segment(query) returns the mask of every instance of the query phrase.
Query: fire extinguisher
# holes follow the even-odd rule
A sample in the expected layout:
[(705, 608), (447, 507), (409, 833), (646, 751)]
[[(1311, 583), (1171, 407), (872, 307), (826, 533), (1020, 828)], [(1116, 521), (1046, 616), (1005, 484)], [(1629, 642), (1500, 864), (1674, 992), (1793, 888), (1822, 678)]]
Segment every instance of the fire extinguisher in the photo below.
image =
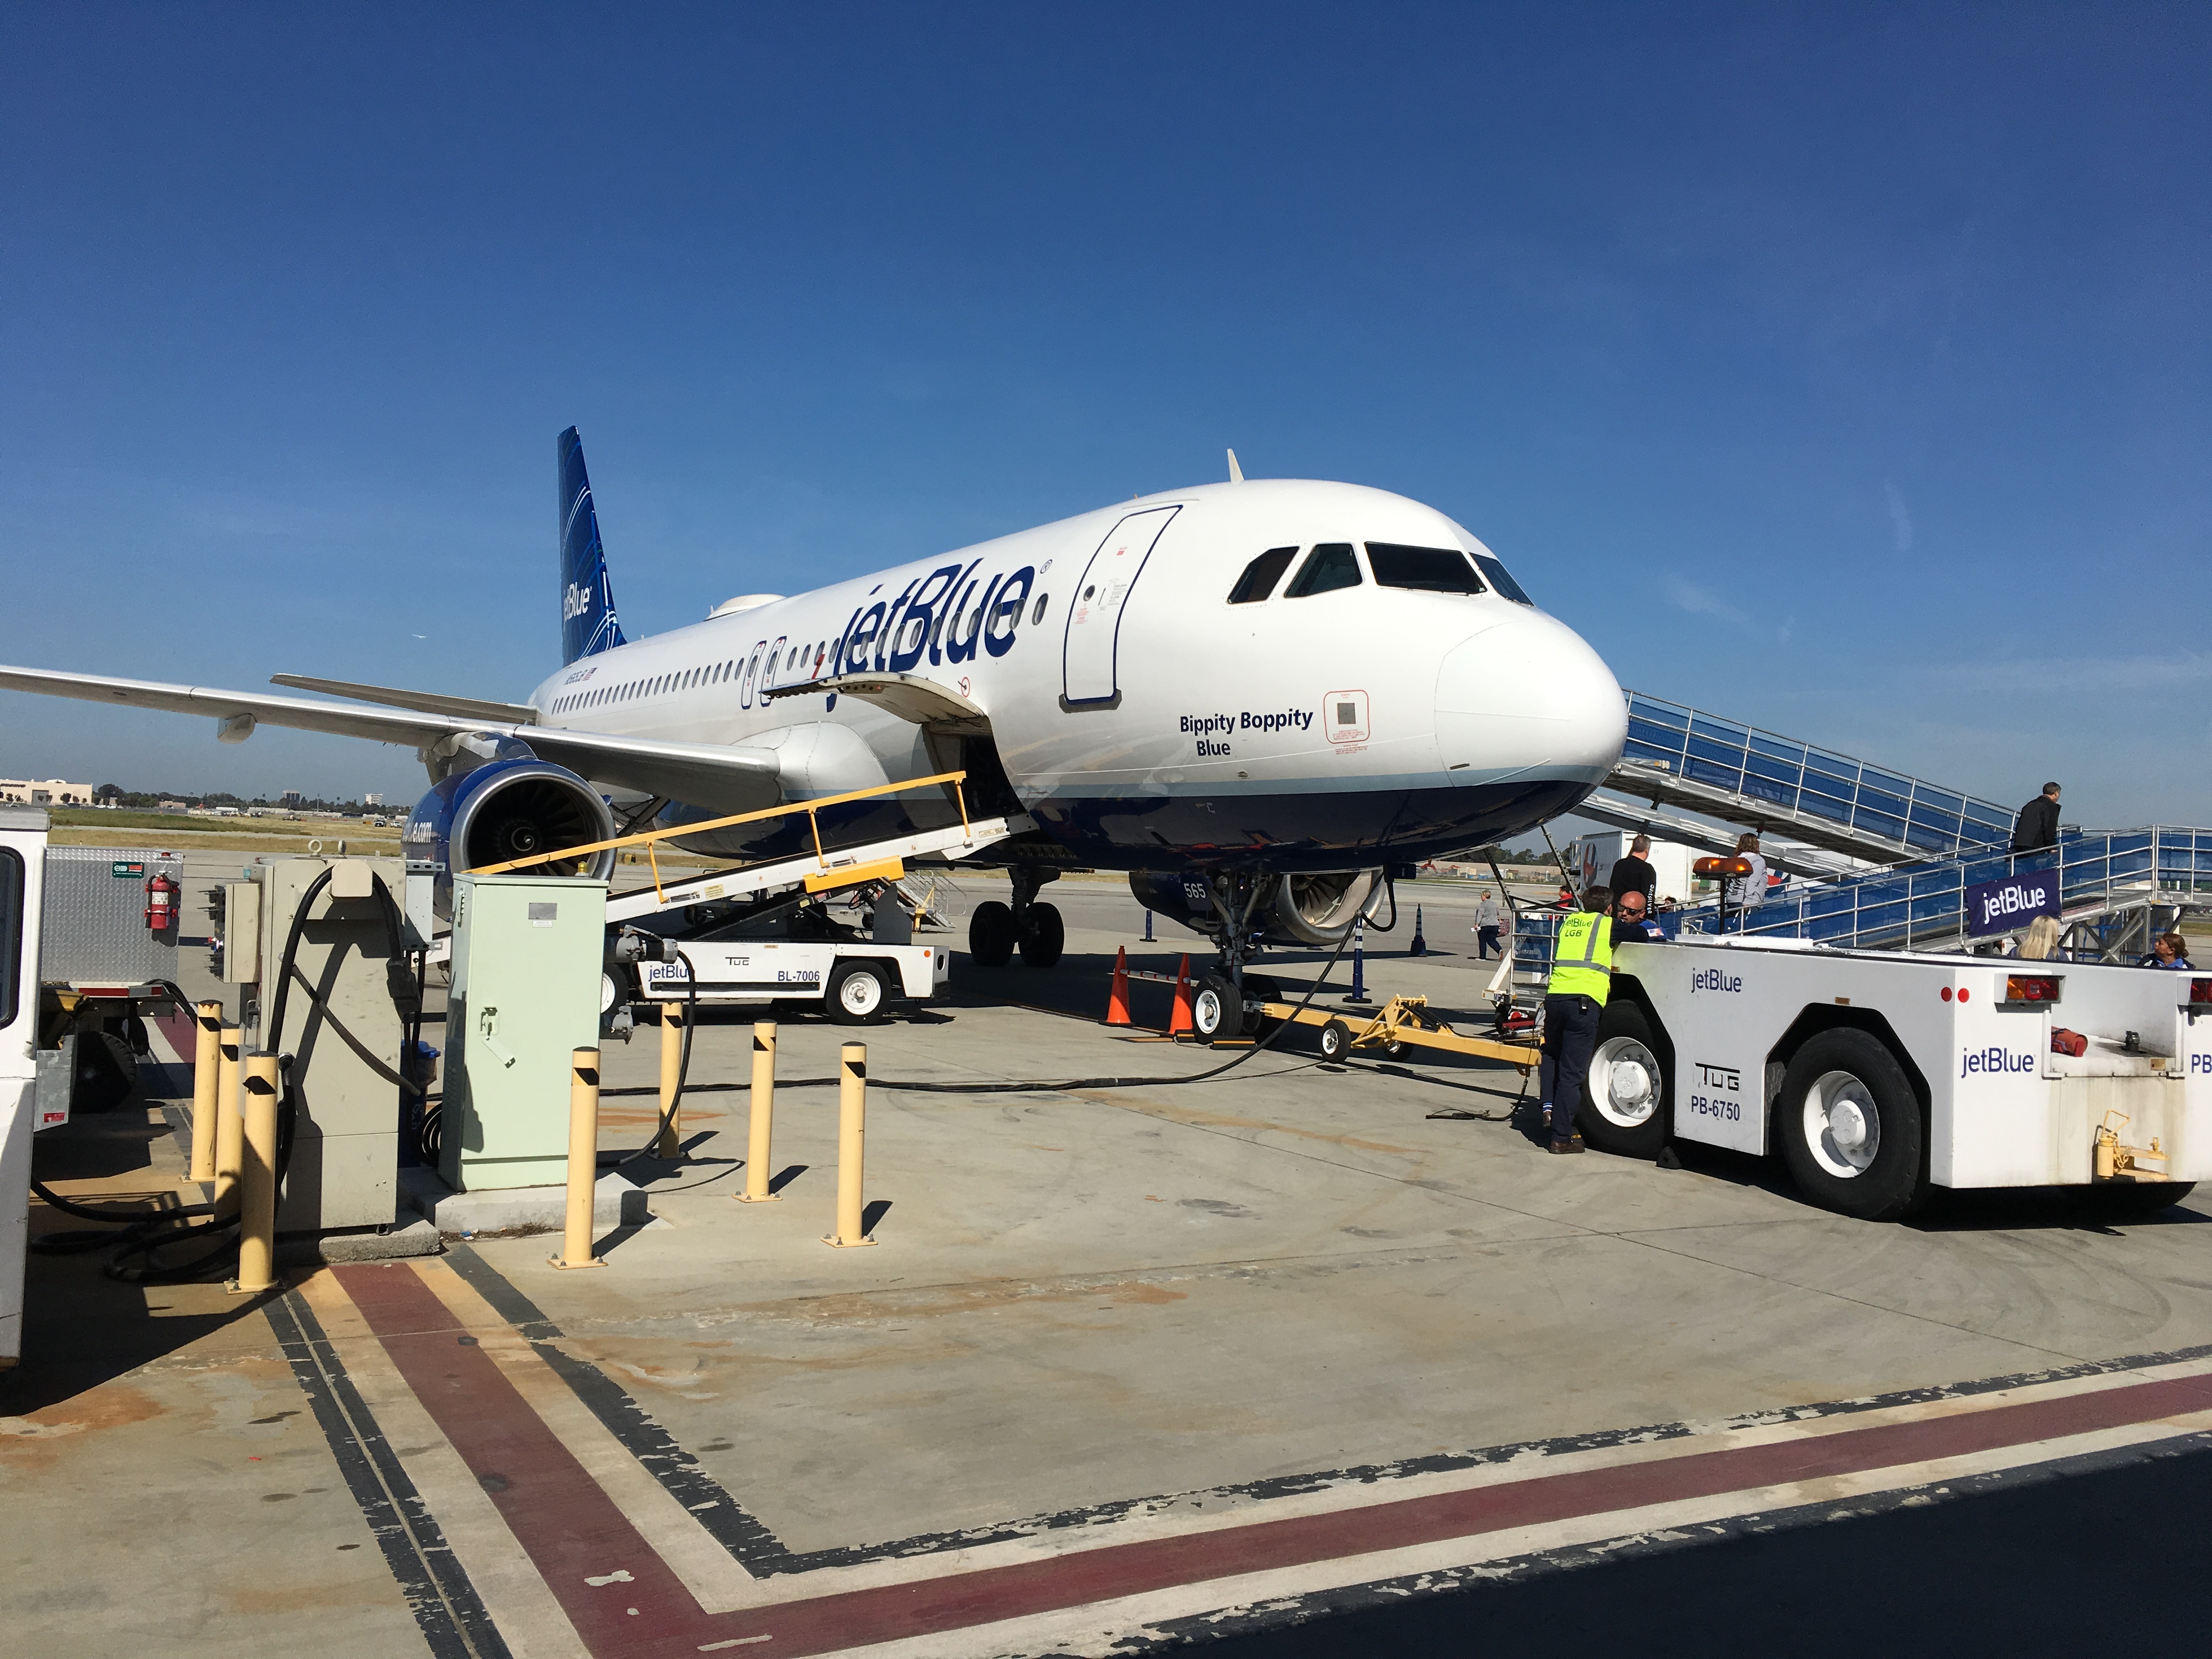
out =
[(145, 922), (149, 930), (157, 933), (167, 932), (176, 925), (179, 914), (179, 884), (166, 873), (156, 873), (148, 879), (145, 888), (146, 897)]

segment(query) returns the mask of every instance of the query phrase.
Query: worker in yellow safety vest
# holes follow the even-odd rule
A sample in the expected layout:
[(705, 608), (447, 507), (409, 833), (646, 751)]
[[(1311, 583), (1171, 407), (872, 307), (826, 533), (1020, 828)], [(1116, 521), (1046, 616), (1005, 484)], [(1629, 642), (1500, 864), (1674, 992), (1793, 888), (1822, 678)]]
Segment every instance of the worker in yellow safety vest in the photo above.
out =
[(1554, 949), (1554, 965), (1545, 998), (1545, 1028), (1539, 1083), (1549, 1127), (1548, 1151), (1556, 1154), (1580, 1153), (1584, 1145), (1576, 1126), (1600, 1019), (1608, 994), (1613, 951), (1613, 922), (1608, 913), (1612, 896), (1608, 888), (1592, 884), (1580, 895), (1581, 910), (1559, 922)]

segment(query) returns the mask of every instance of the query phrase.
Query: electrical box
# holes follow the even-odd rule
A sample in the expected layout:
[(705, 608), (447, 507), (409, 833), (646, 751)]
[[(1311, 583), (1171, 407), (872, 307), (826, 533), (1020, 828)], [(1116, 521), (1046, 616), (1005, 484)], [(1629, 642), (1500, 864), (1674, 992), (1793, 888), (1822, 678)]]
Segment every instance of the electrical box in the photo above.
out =
[(572, 1051), (598, 1046), (607, 884), (574, 878), (461, 874), (453, 878), (452, 943), (440, 1168), (444, 1179), (457, 1191), (556, 1184), (565, 1181)]
[(215, 920), (216, 927), (216, 942), (221, 981), (227, 984), (251, 984), (260, 978), (261, 887), (258, 882), (242, 881), (225, 884), (218, 890), (222, 896)]
[[(280, 1233), (390, 1225), (396, 1218), (400, 1092), (398, 1082), (405, 1021), (416, 992), (414, 976), (393, 931), (402, 870), (398, 860), (277, 858), (257, 866), (254, 882), (226, 896), (224, 971), (258, 959), (259, 981), (252, 1004), (250, 1044), (295, 1055), (289, 1073), (299, 1111), (276, 1226)], [(331, 878), (309, 905), (294, 950), (282, 1031), (272, 1030), (294, 922), (306, 893), (327, 870)], [(257, 903), (260, 928), (258, 942), (240, 933)]]

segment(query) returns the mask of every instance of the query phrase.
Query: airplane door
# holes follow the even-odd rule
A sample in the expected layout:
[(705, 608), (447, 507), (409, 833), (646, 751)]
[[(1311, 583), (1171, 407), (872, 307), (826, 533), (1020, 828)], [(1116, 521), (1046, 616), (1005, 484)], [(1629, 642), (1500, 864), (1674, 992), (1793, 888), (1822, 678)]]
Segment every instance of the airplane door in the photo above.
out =
[(1160, 536), (1180, 507), (1168, 506), (1130, 514), (1121, 519), (1091, 556), (1069, 596), (1063, 651), (1064, 699), (1067, 703), (1111, 703), (1118, 700), (1117, 654), (1121, 616), (1131, 592)]

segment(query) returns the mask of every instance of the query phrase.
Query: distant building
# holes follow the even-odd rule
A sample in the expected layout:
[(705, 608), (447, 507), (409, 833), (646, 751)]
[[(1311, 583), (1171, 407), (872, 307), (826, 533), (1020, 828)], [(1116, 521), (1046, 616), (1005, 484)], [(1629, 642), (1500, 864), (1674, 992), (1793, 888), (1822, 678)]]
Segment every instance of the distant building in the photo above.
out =
[(367, 806), (376, 807), (384, 805), (384, 795), (380, 793), (365, 793), (362, 797), (362, 804)]
[(50, 806), (68, 805), (89, 805), (93, 804), (93, 787), (56, 779), (42, 781), (0, 779), (0, 803)]
[(302, 804), (306, 798), (302, 791), (296, 789), (287, 789), (283, 792), (280, 799), (282, 804), (289, 805)]

